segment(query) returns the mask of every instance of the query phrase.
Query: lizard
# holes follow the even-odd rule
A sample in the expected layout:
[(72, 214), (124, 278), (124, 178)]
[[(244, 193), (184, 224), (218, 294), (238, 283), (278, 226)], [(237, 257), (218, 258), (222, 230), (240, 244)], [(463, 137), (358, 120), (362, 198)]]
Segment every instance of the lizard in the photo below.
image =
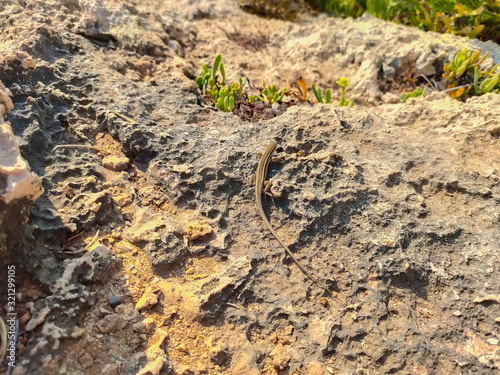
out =
[(255, 197), (258, 211), (265, 225), (280, 244), (285, 250), (287, 254), (293, 261), (303, 274), (315, 284), (326, 291), (331, 295), (331, 293), (327, 287), (311, 275), (307, 271), (299, 262), (288, 247), (275, 231), (265, 213), (262, 201), (263, 186), (264, 186), (269, 164), (271, 160), (272, 155), (276, 149), (278, 143), (274, 140), (271, 140), (265, 150), (258, 165), (256, 174), (255, 191)]

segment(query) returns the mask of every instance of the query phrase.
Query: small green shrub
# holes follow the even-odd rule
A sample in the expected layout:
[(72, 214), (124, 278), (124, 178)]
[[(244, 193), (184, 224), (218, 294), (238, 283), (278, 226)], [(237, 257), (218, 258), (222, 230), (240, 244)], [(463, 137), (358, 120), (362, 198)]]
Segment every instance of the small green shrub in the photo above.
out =
[(216, 100), (218, 93), (218, 79), (217, 72), (220, 68), (220, 71), (222, 78), (220, 85), (223, 85), (225, 81), (225, 71), (221, 59), (222, 59), (219, 53), (215, 58), (211, 71), (206, 64), (202, 64), (202, 74), (196, 78), (196, 83), (198, 87), (203, 93), (205, 89), (213, 100)]
[(336, 82), (341, 88), (341, 97), (339, 102), (339, 106), (351, 106), (351, 108), (354, 104), (354, 101), (352, 100), (345, 100), (345, 88), (349, 83), (346, 78), (341, 77), (338, 82)]
[(423, 88), (419, 87), (409, 93), (404, 93), (400, 94), (401, 101), (402, 100), (405, 104), (408, 99), (413, 97), (413, 98), (421, 96), (425, 96), (427, 91), (427, 88), (421, 89)]
[(356, 18), (362, 15), (366, 8), (366, 1), (346, 0), (338, 0), (334, 1), (330, 0), (308, 0), (311, 4), (326, 12), (331, 13), (337, 16), (351, 17)]
[(263, 82), (263, 88), (260, 95), (250, 95), (249, 98), (250, 103), (254, 104), (256, 99), (262, 102), (274, 104), (275, 103), (281, 103), (284, 96), (288, 88), (284, 88), (278, 91), (278, 90), (274, 84), (266, 86), (266, 82)]
[[(196, 77), (195, 81), (203, 97), (216, 108), (225, 112), (232, 112), (236, 109), (236, 113), (246, 116), (245, 111), (252, 113), (258, 107), (257, 112), (266, 108), (275, 103), (282, 103), (288, 88), (277, 89), (276, 84), (268, 85), (264, 82), (260, 95), (247, 95), (244, 89), (248, 82), (246, 78), (240, 78), (235, 82), (230, 85), (225, 85), (226, 77), (221, 55), (219, 53), (215, 58), (211, 68), (209, 68), (206, 64), (202, 64), (200, 75)], [(324, 93), (317, 87), (313, 83), (312, 88), (318, 103), (331, 103), (331, 89), (326, 89)], [(345, 100), (345, 88), (349, 82), (344, 78), (340, 78), (337, 83), (341, 88), (341, 98), (338, 106), (353, 106), (355, 101)], [(296, 95), (300, 102), (310, 102), (307, 96), (307, 86), (304, 80), (300, 77), (297, 82), (301, 90), (301, 96)], [(266, 104), (265, 106), (254, 106), (256, 100)], [(296, 104), (292, 100), (289, 105)]]
[[(248, 81), (244, 78), (239, 78), (238, 83), (236, 82), (229, 86), (225, 85), (225, 72), (220, 53), (215, 58), (215, 59), (211, 69), (210, 70), (206, 64), (202, 64), (202, 68), (201, 75), (197, 77), (195, 81), (203, 96), (206, 95), (214, 102), (216, 108), (226, 112), (231, 112), (235, 107), (236, 102), (242, 98), (244, 94), (243, 88)], [(219, 71), (220, 73), (220, 83), (219, 80)]]
[(481, 70), (480, 65), (488, 57), (488, 52), (481, 57), (481, 51), (470, 52), (465, 49), (461, 49), (453, 59), (444, 65), (443, 70), (443, 77), (449, 81), (448, 90), (450, 96), (457, 99), (465, 96), (470, 93), (473, 87), (475, 95), (481, 95), (488, 92), (497, 92), (500, 88), (499, 81), (500, 75), (499, 64), (495, 65), (492, 69), (488, 70), (487, 69)]
[(331, 91), (330, 89), (326, 89), (324, 95), (324, 99), (320, 88), (315, 88), (317, 87), (313, 84), (312, 83), (311, 87), (315, 95), (318, 102), (319, 103), (324, 103), (329, 104), (331, 101)]
[(376, 17), (386, 20), (418, 27), (423, 30), (448, 33), (486, 40), (492, 40), (500, 43), (500, 1), (496, 0), (449, 0), (307, 0), (324, 11), (340, 16), (356, 18), (366, 11)]

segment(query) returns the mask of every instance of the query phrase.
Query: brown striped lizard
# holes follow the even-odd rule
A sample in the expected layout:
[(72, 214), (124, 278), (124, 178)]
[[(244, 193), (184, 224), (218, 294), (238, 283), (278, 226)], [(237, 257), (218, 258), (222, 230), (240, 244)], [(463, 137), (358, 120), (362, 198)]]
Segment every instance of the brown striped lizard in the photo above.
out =
[(320, 282), (308, 273), (302, 265), (298, 261), (283, 240), (281, 240), (269, 221), (264, 211), (262, 200), (263, 186), (264, 186), (269, 164), (271, 160), (271, 157), (277, 147), (277, 143), (275, 140), (271, 140), (264, 152), (259, 162), (256, 174), (255, 191), (256, 202), (259, 213), (266, 226), (280, 244), (285, 250), (287, 254), (293, 261), (304, 275), (315, 284), (326, 291), (331, 294), (327, 287)]

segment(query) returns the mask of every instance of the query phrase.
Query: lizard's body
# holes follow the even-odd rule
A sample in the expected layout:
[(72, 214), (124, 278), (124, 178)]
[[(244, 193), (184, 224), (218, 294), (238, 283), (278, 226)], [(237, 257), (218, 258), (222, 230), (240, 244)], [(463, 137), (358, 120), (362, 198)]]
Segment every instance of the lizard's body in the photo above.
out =
[(257, 208), (266, 226), (285, 250), (287, 254), (293, 261), (305, 276), (315, 283), (317, 285), (329, 293), (332, 293), (325, 286), (309, 274), (298, 261), (285, 243), (280, 238), (273, 228), (266, 215), (263, 208), (262, 199), (263, 187), (266, 177), (268, 168), (272, 155), (277, 147), (277, 143), (275, 140), (271, 140), (264, 152), (258, 166), (256, 175), (255, 192)]

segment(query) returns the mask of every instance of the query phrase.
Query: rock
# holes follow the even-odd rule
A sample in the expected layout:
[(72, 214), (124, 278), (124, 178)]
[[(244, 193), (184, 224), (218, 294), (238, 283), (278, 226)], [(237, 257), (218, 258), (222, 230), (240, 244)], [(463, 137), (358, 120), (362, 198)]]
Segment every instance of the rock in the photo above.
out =
[[(244, 14), (235, 0), (136, 2), (30, 0), (26, 9), (13, 0), (0, 7), (1, 46), (0, 79), (11, 92), (15, 108), (7, 114), (24, 160), (42, 180), (46, 191), (31, 206), (26, 233), (16, 224), (25, 240), (18, 248), (30, 255), (19, 263), (27, 271), (16, 274), (16, 286), (29, 300), (18, 303), (20, 315), (24, 304), (30, 309), (29, 336), (15, 366), (28, 374), (61, 373), (101, 373), (103, 364), (116, 364), (118, 374), (196, 372), (258, 374), (274, 365), (281, 372), (321, 372), (321, 367), (343, 373), (498, 373), (498, 332), (498, 245), (500, 241), (499, 139), (500, 95), (491, 94), (455, 101), (444, 91), (399, 103), (400, 90), (412, 81), (423, 82), (419, 74), (431, 74), (440, 91), (447, 85), (441, 74), (443, 64), (461, 48), (491, 53), (484, 68), (500, 62), (500, 47), (495, 43), (427, 32), (365, 16), (352, 20), (301, 11), (299, 23)], [(333, 104), (290, 102), (265, 107), (264, 102), (245, 108), (244, 103), (233, 113), (211, 110), (193, 81), (204, 62), (211, 68), (216, 50), (222, 54), (228, 85), (245, 75), (252, 82), (289, 86), (301, 75), (310, 84), (332, 89)], [(173, 365), (165, 349), (167, 339), (133, 331), (132, 325), (142, 319), (132, 303), (119, 304), (113, 311), (131, 325), (106, 336), (93, 329), (109, 295), (129, 288), (134, 297), (149, 282), (154, 272), (159, 290), (148, 290), (161, 300), (151, 310), (168, 318), (166, 328), (184, 333), (188, 342), (172, 337), (172, 349), (182, 342), (192, 356), (184, 369)], [(264, 226), (255, 209), (252, 176), (269, 139), (279, 142), (266, 174), (273, 182), (270, 198), (263, 196), (264, 209), (277, 233), (307, 272), (330, 288), (337, 302), (306, 278)], [(134, 162), (124, 173), (107, 170), (95, 149), (53, 146), (74, 143), (122, 151)], [(107, 248), (92, 255), (63, 253), (66, 246), (77, 245), (98, 229)], [(196, 335), (220, 336), (210, 358), (197, 357)], [(350, 80), (345, 96), (357, 99), (354, 108), (338, 108), (339, 90), (335, 83), (341, 75)], [(87, 349), (95, 363), (86, 370), (77, 360)], [(74, 368), (66, 359), (68, 346), (59, 344), (64, 338), (76, 354)], [(182, 229), (197, 218), (206, 224), (188, 229), (189, 241)], [(0, 94), (0, 113), (10, 109), (4, 95)], [(237, 30), (219, 31), (218, 25), (237, 25)], [(12, 211), (26, 221), (28, 209)], [(231, 355), (229, 368), (216, 363)], [(103, 345), (97, 356), (88, 346)], [(192, 266), (195, 274), (183, 275)]]
[(102, 159), (103, 166), (109, 169), (116, 171), (123, 171), (127, 170), (130, 164), (130, 160), (126, 157), (121, 155), (109, 155), (111, 156), (107, 156)]
[(40, 310), (36, 311), (34, 315), (31, 318), (26, 326), (26, 331), (31, 331), (45, 321), (45, 320), (47, 316), (50, 312), (50, 307), (46, 306)]
[(261, 374), (261, 373), (255, 360), (252, 355), (244, 354), (240, 356), (237, 362), (233, 368), (231, 372), (232, 375), (246, 374), (251, 375), (257, 375)]
[(185, 225), (183, 229), (184, 236), (186, 237), (188, 241), (195, 241), (199, 239), (203, 238), (211, 234), (213, 230), (211, 226), (206, 222), (202, 220), (190, 222)]
[(142, 333), (149, 333), (151, 329), (154, 322), (151, 318), (147, 318), (142, 321), (134, 324), (132, 325), (132, 329), (137, 332)]
[(154, 344), (148, 348), (147, 353), (148, 363), (137, 373), (138, 375), (152, 373), (150, 374), (169, 373), (172, 371), (172, 366), (171, 362), (167, 356), (164, 349), (166, 344), (166, 340), (168, 336), (168, 332), (158, 327), (150, 341)]
[[(28, 220), (29, 210), (32, 204), (42, 195), (43, 191), (41, 180), (36, 174), (32, 173), (28, 164), (21, 156), (18, 141), (14, 135), (11, 126), (4, 122), (4, 114), (14, 109), (9, 90), (0, 82), (0, 268), (5, 270), (7, 266), (15, 258), (19, 260), (23, 258), (21, 251), (24, 238), (24, 233)], [(0, 283), (5, 284), (7, 272), (1, 272)]]
[(113, 198), (116, 203), (119, 207), (123, 207), (127, 206), (132, 203), (134, 199), (134, 195), (132, 194), (122, 194), (117, 196), (116, 196)]
[(123, 237), (132, 243), (144, 249), (152, 266), (157, 274), (162, 275), (166, 273), (175, 265), (184, 260), (188, 252), (187, 248), (179, 238), (180, 234), (180, 229), (175, 221), (145, 209), (139, 209), (136, 213), (134, 222), (132, 226), (123, 232)]
[(222, 347), (219, 343), (218, 345), (212, 346), (210, 349), (210, 360), (216, 364), (220, 366), (224, 366), (225, 365), (231, 361), (231, 357), (230, 349), (226, 347)]
[(97, 327), (102, 334), (108, 334), (124, 328), (126, 324), (126, 321), (120, 316), (116, 314), (111, 314), (106, 316), (101, 320), (97, 323)]
[(499, 340), (495, 338), (490, 338), (486, 340), (487, 344), (491, 345), (496, 346), (499, 344)]
[(328, 375), (327, 369), (326, 369), (324, 365), (318, 362), (311, 362), (307, 364), (306, 369), (306, 374), (309, 375)]
[(498, 294), (487, 294), (483, 296), (479, 296), (475, 298), (474, 297), (474, 302), (480, 304), (478, 303), (491, 302), (489, 301), (494, 302), (500, 303), (500, 295)]
[(85, 368), (89, 368), (94, 365), (94, 361), (92, 357), (89, 353), (84, 353), (83, 355), (79, 357), (79, 361), (82, 365)]
[(103, 283), (110, 279), (111, 275), (119, 263), (118, 259), (109, 248), (103, 245), (95, 247), (92, 251), (85, 253), (79, 258), (69, 262), (66, 267), (63, 276), (50, 288), (54, 292), (67, 293), (67, 299), (74, 295), (74, 291), (79, 288), (75, 285), (79, 283), (98, 282)]
[(121, 317), (127, 321), (136, 319), (140, 316), (139, 312), (135, 309), (133, 303), (130, 303), (126, 304), (118, 305), (115, 309), (115, 313), (119, 314)]
[(136, 304), (135, 309), (139, 311), (143, 310), (148, 309), (154, 306), (158, 303), (158, 296), (154, 293), (150, 291), (146, 291), (141, 297)]
[(122, 303), (122, 297), (118, 295), (112, 295), (108, 297), (108, 301), (111, 307), (114, 308)]
[(281, 371), (285, 370), (288, 366), (288, 362), (292, 359), (291, 358), (287, 353), (285, 348), (282, 344), (278, 344), (269, 355), (273, 360), (273, 366), (275, 370)]

